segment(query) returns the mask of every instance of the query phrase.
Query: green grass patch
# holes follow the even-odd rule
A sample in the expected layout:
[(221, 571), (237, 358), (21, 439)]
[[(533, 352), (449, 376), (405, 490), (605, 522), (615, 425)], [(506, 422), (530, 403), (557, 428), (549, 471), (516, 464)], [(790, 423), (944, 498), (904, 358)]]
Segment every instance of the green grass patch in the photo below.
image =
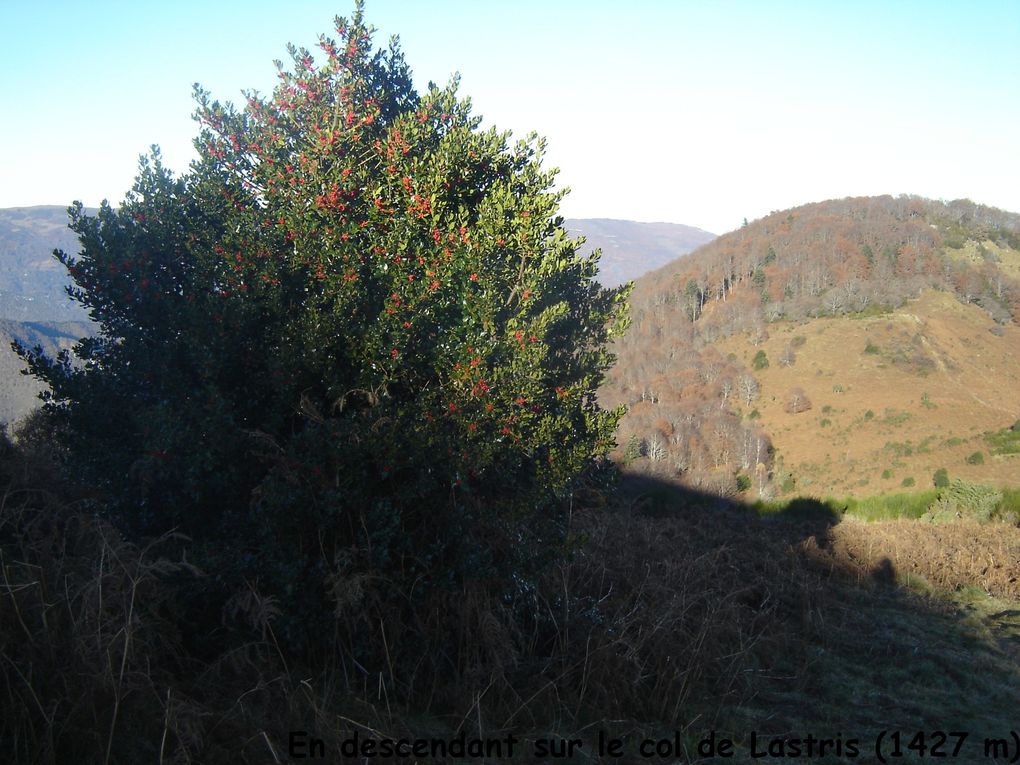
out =
[(999, 510), (1001, 514), (1006, 515), (1011, 514), (1020, 519), (1020, 488), (1002, 488), (1002, 498), (1000, 502)]
[(882, 422), (887, 425), (894, 426), (899, 426), (911, 419), (912, 414), (906, 411), (897, 411), (887, 407)]
[(921, 517), (937, 498), (938, 492), (932, 489), (918, 492), (885, 494), (862, 498), (847, 498), (840, 503), (846, 507), (846, 513), (862, 520), (873, 521), (890, 520), (902, 518), (916, 519)]
[(1020, 419), (1011, 426), (995, 432), (985, 433), (983, 437), (989, 448), (990, 453), (994, 455), (999, 455), (1016, 454), (1020, 453)]
[(883, 449), (897, 457), (901, 457), (912, 456), (914, 452), (914, 448), (911, 442), (909, 440), (903, 443), (897, 442), (886, 442)]
[(872, 318), (889, 314), (894, 310), (892, 306), (880, 304), (870, 304), (862, 310), (855, 313), (848, 314), (848, 317), (854, 319), (863, 319)]

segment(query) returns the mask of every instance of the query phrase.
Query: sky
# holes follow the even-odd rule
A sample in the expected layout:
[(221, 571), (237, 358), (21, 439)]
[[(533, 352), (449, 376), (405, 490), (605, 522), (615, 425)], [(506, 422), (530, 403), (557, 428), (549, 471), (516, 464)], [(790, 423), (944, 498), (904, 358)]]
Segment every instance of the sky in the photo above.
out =
[[(1020, 213), (1020, 0), (686, 1), (517, 0), (513, 2), (366, 0), (365, 16), (377, 29), (377, 45), (397, 34), (419, 89), (461, 73), (461, 89), (483, 121), (521, 137), (534, 130), (548, 139), (546, 165), (560, 168), (559, 183), (572, 189), (560, 207), (562, 215), (683, 223), (721, 234), (776, 210), (837, 197), (905, 193), (946, 200), (963, 198)], [(242, 102), (242, 90), (271, 91), (275, 83), (274, 59), (287, 59), (287, 42), (314, 49), (319, 33), (331, 33), (335, 15), (350, 15), (354, 0), (117, 2), (113, 0), (0, 0), (0, 207), (121, 201), (136, 175), (138, 156), (158, 143), (168, 166), (183, 173), (195, 155), (192, 84), (198, 82), (220, 100)]]

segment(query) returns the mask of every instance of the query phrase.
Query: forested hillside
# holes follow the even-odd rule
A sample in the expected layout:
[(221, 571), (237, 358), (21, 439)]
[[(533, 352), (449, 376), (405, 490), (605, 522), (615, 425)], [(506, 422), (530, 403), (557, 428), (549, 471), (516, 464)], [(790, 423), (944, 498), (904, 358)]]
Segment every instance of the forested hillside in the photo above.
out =
[[(751, 223), (638, 280), (632, 298), (632, 328), (615, 346), (619, 360), (602, 395), (606, 405), (627, 404), (631, 409), (621, 428), (619, 457), (637, 468), (728, 494), (754, 489), (764, 497), (773, 494), (789, 476), (776, 474), (774, 432), (763, 426), (758, 407), (765, 368), (792, 367), (809, 349), (803, 347), (811, 333), (791, 330), (813, 320), (873, 319), (898, 309), (927, 290), (942, 291), (961, 306), (972, 306), (988, 325), (989, 353), (1014, 357), (1016, 323), (1020, 318), (1020, 216), (961, 200), (945, 204), (916, 197), (886, 197), (833, 200), (776, 213)], [(898, 368), (935, 369), (939, 366), (923, 332), (910, 333)], [(801, 385), (765, 392), (787, 416), (805, 413), (813, 404)], [(878, 385), (870, 392), (873, 410), (882, 411), (885, 389)], [(846, 352), (837, 365), (851, 366), (858, 356)], [(1002, 422), (1012, 422), (1020, 412), (1000, 411)], [(779, 348), (768, 339), (781, 332), (785, 338)], [(861, 338), (859, 351), (868, 347), (867, 338)], [(863, 333), (867, 323), (854, 324)], [(1001, 388), (1013, 384), (1003, 377)], [(909, 381), (892, 380), (893, 387)]]

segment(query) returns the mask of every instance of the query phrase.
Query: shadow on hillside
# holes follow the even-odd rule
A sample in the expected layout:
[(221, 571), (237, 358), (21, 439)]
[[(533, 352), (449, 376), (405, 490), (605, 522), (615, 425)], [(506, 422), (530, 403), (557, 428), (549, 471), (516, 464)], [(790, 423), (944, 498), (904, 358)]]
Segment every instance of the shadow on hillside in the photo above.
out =
[(685, 518), (692, 520), (698, 517), (723, 517), (739, 519), (740, 524), (761, 525), (770, 529), (770, 534), (777, 534), (791, 545), (813, 538), (818, 547), (826, 549), (830, 538), (830, 529), (841, 521), (841, 513), (831, 506), (813, 498), (798, 498), (791, 501), (779, 510), (762, 515), (751, 505), (733, 498), (716, 495), (651, 476), (623, 473), (616, 489), (617, 499), (633, 513), (650, 518)]
[[(473, 581), (429, 596), (405, 624), (390, 604), (361, 599), (365, 640), (354, 647), (324, 643), (321, 661), (286, 652), (271, 634), (273, 602), (248, 602), (251, 610), (266, 610), (245, 644), (208, 659), (186, 652), (180, 602), (165, 573), (184, 564), (161, 558), (156, 543), (140, 549), (114, 533), (94, 512), (80, 512), (31, 489), (40, 474), (24, 469), (13, 445), (0, 437), (0, 485), (21, 499), (0, 506), (0, 544), (5, 582), (38, 582), (39, 586), (0, 586), (0, 645), (6, 646), (0, 683), (0, 739), (23, 742), (3, 753), (13, 762), (100, 761), (114, 740), (114, 762), (144, 761), (166, 741), (175, 762), (266, 762), (266, 751), (284, 751), (291, 730), (317, 731), (335, 762), (349, 762), (339, 748), (350, 736), (498, 736), (511, 731), (523, 738), (551, 735), (583, 739), (589, 754), (600, 731), (620, 739), (631, 756), (645, 737), (677, 739), (687, 747), (714, 729), (747, 752), (750, 730), (764, 736), (858, 738), (863, 753), (881, 730), (956, 730), (989, 737), (1016, 728), (1008, 716), (1020, 706), (1020, 654), (1010, 654), (993, 631), (1008, 623), (1020, 630), (1016, 609), (999, 605), (978, 619), (899, 585), (901, 577), (880, 549), (865, 562), (845, 556), (833, 531), (854, 526), (825, 504), (806, 499), (765, 517), (740, 502), (651, 478), (624, 475), (613, 493), (591, 492), (590, 501), (575, 504), (570, 528), (580, 542), (569, 559), (549, 567), (527, 601), (539, 609), (514, 611)], [(423, 663), (438, 653), (443, 671), (421, 681)], [(625, 758), (556, 758), (571, 763), (638, 761)], [(675, 761), (693, 761), (689, 747)]]
[[(809, 498), (792, 501), (782, 512), (760, 515), (752, 506), (646, 476), (623, 475), (617, 493), (622, 514), (642, 530), (633, 530), (633, 542), (666, 536), (679, 557), (688, 560), (715, 556), (717, 575), (734, 588), (745, 612), (733, 615), (751, 635), (760, 626), (752, 648), (735, 659), (741, 665), (734, 676), (746, 679), (745, 701), (722, 712), (734, 734), (749, 730), (788, 735), (792, 732), (873, 736), (884, 729), (918, 730), (951, 729), (991, 735), (1009, 725), (1007, 709), (1020, 708), (1020, 652), (1010, 642), (1012, 634), (1020, 634), (1020, 616), (1005, 627), (995, 620), (1003, 613), (982, 612), (984, 593), (977, 593), (978, 606), (965, 604), (958, 593), (938, 593), (916, 574), (897, 571), (888, 550), (873, 549), (865, 560), (834, 540), (834, 529), (843, 520), (839, 509)], [(910, 524), (891, 544), (910, 544)], [(652, 556), (672, 553), (648, 546), (646, 561), (653, 566)], [(839, 536), (856, 533), (857, 521), (842, 525)], [(638, 545), (617, 539), (618, 544), (634, 552)]]

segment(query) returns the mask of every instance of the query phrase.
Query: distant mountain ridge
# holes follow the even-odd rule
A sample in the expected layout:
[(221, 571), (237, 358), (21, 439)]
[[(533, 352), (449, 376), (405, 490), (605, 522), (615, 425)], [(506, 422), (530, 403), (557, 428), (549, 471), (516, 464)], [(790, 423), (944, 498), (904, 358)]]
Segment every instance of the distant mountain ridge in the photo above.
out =
[(599, 279), (605, 286), (616, 286), (637, 278), (678, 258), (715, 239), (717, 235), (692, 226), (670, 223), (646, 223), (617, 219), (594, 218), (590, 219), (565, 219), (564, 226), (572, 236), (584, 236), (587, 242), (581, 247), (582, 253), (601, 248)]
[(64, 288), (71, 282), (65, 269), (52, 255), (53, 249), (62, 249), (70, 253), (78, 252), (77, 236), (68, 229), (67, 208), (58, 206), (36, 206), (0, 209), (0, 318), (18, 321), (85, 321), (87, 317), (83, 309), (68, 298)]
[[(65, 269), (51, 254), (58, 248), (72, 255), (80, 249), (77, 237), (68, 227), (67, 209), (59, 205), (0, 209), (0, 384), (0, 422), (13, 423), (37, 406), (40, 387), (34, 379), (20, 375), (22, 361), (9, 349), (13, 339), (28, 345), (42, 344), (51, 356), (87, 333), (90, 326), (85, 309), (69, 299), (65, 290), (70, 281)], [(584, 236), (587, 240), (581, 249), (582, 254), (602, 248), (599, 280), (608, 287), (622, 284), (689, 252), (698, 246), (714, 239), (715, 235), (690, 226), (665, 223), (645, 223), (608, 219), (567, 219), (563, 225), (573, 237)]]
[[(78, 239), (67, 227), (67, 212), (64, 206), (36, 206), (0, 209), (0, 319), (44, 322), (87, 321), (83, 308), (68, 299), (64, 289), (70, 281), (64, 269), (52, 256), (53, 249), (61, 249), (71, 254), (78, 251)], [(584, 236), (587, 240), (581, 252), (602, 248), (599, 279), (605, 286), (617, 286), (665, 264), (714, 239), (715, 235), (691, 226), (668, 223), (638, 223), (631, 220), (600, 219), (566, 219), (563, 225), (572, 236)]]

